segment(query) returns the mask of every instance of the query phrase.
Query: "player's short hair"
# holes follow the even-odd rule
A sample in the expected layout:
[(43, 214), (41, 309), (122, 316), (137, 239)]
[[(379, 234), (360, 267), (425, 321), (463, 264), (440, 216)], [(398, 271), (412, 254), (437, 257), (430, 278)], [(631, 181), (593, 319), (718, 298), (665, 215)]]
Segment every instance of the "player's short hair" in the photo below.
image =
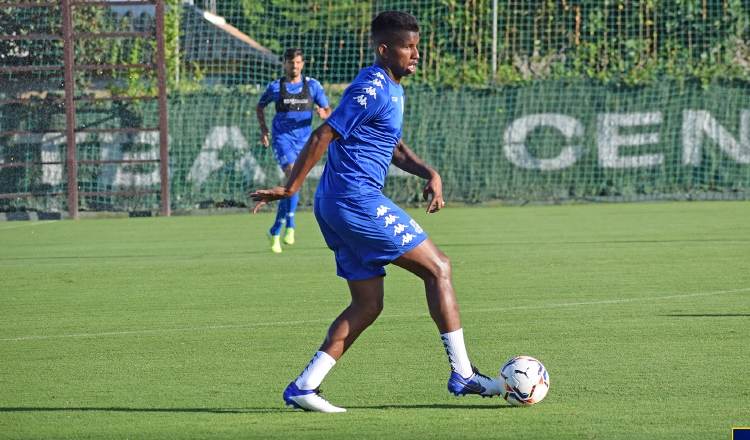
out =
[(290, 61), (294, 59), (294, 58), (298, 56), (302, 56), (303, 58), (303, 51), (300, 49), (293, 47), (289, 47), (284, 53), (284, 62)]
[(373, 41), (376, 45), (383, 43), (387, 44), (396, 41), (404, 39), (403, 35), (407, 32), (418, 32), (420, 31), (418, 22), (416, 18), (408, 13), (397, 11), (384, 11), (374, 18), (371, 23), (370, 28)]

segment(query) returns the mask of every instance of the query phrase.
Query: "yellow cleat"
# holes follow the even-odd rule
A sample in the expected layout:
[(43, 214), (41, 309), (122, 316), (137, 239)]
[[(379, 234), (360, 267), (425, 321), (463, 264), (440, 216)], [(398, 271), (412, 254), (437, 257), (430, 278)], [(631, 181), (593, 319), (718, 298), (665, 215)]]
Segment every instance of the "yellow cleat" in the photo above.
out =
[(285, 231), (283, 238), (283, 242), (288, 245), (290, 245), (294, 244), (295, 239), (294, 238), (294, 229), (292, 228), (287, 228)]
[(267, 234), (268, 239), (269, 239), (271, 251), (275, 253), (281, 253), (282, 251), (280, 244), (280, 236), (278, 235), (271, 235), (270, 230)]

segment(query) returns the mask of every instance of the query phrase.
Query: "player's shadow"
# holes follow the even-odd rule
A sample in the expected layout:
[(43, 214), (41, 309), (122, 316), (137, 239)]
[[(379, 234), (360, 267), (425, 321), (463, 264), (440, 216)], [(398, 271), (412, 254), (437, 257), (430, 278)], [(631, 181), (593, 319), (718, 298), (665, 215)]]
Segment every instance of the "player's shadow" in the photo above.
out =
[(7, 412), (69, 412), (73, 411), (86, 412), (91, 411), (114, 412), (131, 412), (135, 413), (139, 412), (148, 413), (202, 413), (225, 414), (242, 414), (265, 413), (285, 412), (285, 408), (278, 407), (235, 409), (207, 408), (139, 408), (117, 407), (0, 407), (0, 413)]
[[(303, 412), (295, 409), (280, 407), (263, 407), (236, 409), (206, 408), (141, 408), (119, 407), (0, 407), (0, 413), (9, 412), (114, 412), (137, 413), (200, 413), (223, 414), (261, 414), (270, 413)], [(384, 405), (362, 406), (347, 406), (348, 409), (377, 410), (430, 409), (483, 409), (496, 411), (500, 409), (516, 409), (517, 407), (506, 405), (493, 406), (481, 405), (437, 404), (425, 404), (421, 405)]]
[[(157, 259), (173, 257), (171, 252), (166, 254), (147, 254), (137, 255), (133, 254), (123, 255), (107, 255), (103, 256), (99, 255), (95, 256), (82, 255), (70, 256), (37, 256), (0, 258), (0, 261), (31, 260), (90, 260), (94, 259), (99, 260), (109, 259), (118, 260), (128, 260)], [(263, 250), (252, 251), (220, 252), (194, 254), (190, 256), (198, 259), (210, 256), (244, 255), (253, 254), (269, 254), (268, 250), (264, 248)]]
[(384, 410), (393, 409), (449, 409), (453, 410), (456, 409), (483, 409), (495, 411), (499, 409), (514, 409), (519, 408), (507, 404), (503, 405), (503, 404), (495, 406), (491, 405), (473, 405), (451, 404), (429, 404), (401, 405), (395, 404), (393, 405), (383, 405), (361, 406), (346, 406), (347, 409), (380, 409)]
[[(678, 240), (630, 240), (574, 241), (557, 241), (553, 244), (580, 245), (603, 244), (642, 244), (665, 243), (693, 243), (716, 242), (739, 243), (749, 243), (750, 240), (734, 239), (680, 239)], [(501, 241), (484, 241), (482, 242), (450, 243), (438, 243), (441, 248), (457, 247), (500, 246), (525, 245), (531, 245), (550, 244), (547, 242), (532, 241), (528, 242)]]
[(662, 315), (660, 316), (673, 317), (750, 317), (750, 313), (728, 313), (726, 314), (670, 314)]

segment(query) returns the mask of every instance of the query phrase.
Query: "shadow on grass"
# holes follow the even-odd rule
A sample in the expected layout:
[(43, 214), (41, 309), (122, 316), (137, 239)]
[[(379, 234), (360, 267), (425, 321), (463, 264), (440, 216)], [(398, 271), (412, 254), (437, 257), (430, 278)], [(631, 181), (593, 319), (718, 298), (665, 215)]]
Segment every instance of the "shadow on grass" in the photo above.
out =
[(115, 407), (0, 407), (0, 413), (7, 412), (55, 412), (76, 411), (85, 412), (92, 411), (115, 412), (124, 412), (165, 413), (203, 413), (226, 414), (243, 414), (262, 413), (285, 412), (285, 408), (274, 407), (264, 408), (230, 409), (208, 408), (137, 408)]
[(746, 313), (744, 314), (671, 314), (661, 315), (659, 316), (676, 317), (750, 317), (750, 313)]
[(491, 405), (476, 405), (444, 404), (398, 405), (400, 404), (386, 405), (360, 406), (346, 406), (347, 409), (417, 409), (482, 409), (486, 410), (511, 409), (521, 408), (507, 404), (503, 401), (501, 401), (497, 406)]
[[(19, 257), (7, 257), (0, 258), (0, 261), (29, 260), (97, 260), (101, 259), (124, 260), (138, 260), (150, 258), (160, 259), (161, 258), (170, 258), (175, 256), (174, 252), (166, 254), (147, 254), (137, 255), (133, 254), (125, 255), (81, 255), (41, 256)], [(269, 250), (265, 250), (252, 251), (252, 250), (236, 252), (219, 252), (195, 254), (189, 254), (185, 257), (196, 258), (201, 258), (209, 256), (243, 255), (262, 254), (271, 254)]]
[[(233, 409), (209, 408), (138, 408), (116, 407), (0, 407), (0, 413), (9, 412), (93, 412), (99, 411), (103, 412), (162, 413), (202, 413), (225, 414), (260, 414), (265, 413), (304, 412), (286, 407), (276, 407)], [(479, 405), (443, 404), (399, 405), (347, 406), (347, 409), (379, 410), (430, 409), (484, 409), (488, 410), (509, 409), (516, 409), (517, 407), (501, 404), (497, 406)]]
[(610, 240), (600, 241), (596, 240), (588, 241), (574, 241), (524, 242), (503, 241), (497, 242), (482, 242), (460, 243), (440, 243), (440, 248), (457, 247), (475, 247), (523, 245), (544, 245), (555, 244), (578, 245), (603, 244), (641, 244), (664, 243), (709, 243), (713, 242), (722, 243), (750, 243), (750, 240), (736, 239), (681, 239), (677, 240)]

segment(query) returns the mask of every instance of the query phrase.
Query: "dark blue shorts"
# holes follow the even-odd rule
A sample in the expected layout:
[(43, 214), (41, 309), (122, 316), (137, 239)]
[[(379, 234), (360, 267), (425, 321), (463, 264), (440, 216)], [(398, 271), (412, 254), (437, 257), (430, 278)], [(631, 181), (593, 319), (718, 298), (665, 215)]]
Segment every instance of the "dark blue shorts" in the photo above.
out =
[(314, 211), (322, 233), (329, 248), (334, 251), (338, 276), (352, 281), (365, 279), (385, 274), (384, 266), (416, 247), (426, 239), (427, 235), (417, 223), (404, 211), (389, 199), (382, 195), (365, 196), (358, 198), (315, 198)]

